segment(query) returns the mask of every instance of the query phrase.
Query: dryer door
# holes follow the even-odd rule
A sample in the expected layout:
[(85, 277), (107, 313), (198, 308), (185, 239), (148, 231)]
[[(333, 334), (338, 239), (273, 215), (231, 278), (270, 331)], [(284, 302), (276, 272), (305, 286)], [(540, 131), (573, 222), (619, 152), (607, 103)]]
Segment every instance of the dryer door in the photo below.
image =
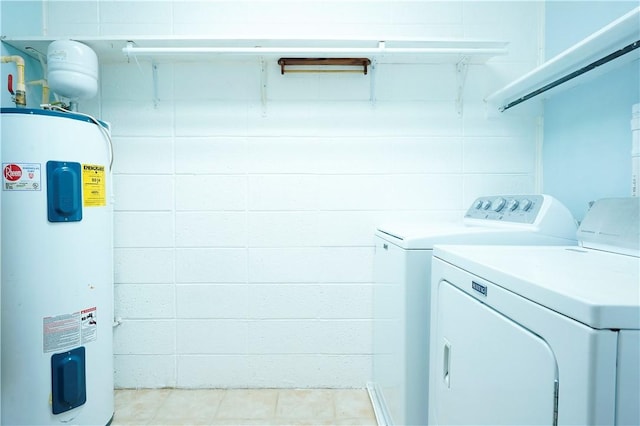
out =
[(450, 284), (444, 281), (439, 284), (436, 338), (436, 358), (430, 374), (438, 374), (435, 379), (436, 389), (431, 389), (435, 413), (437, 424), (512, 425), (523, 424), (534, 425), (553, 425), (555, 420), (555, 394), (558, 377), (556, 360), (550, 347), (540, 337)]

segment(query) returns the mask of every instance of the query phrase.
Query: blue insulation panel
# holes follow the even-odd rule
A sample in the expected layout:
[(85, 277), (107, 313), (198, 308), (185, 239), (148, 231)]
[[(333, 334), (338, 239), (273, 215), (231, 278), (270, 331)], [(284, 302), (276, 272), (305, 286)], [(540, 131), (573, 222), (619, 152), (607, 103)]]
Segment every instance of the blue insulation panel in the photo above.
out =
[(82, 405), (86, 402), (86, 378), (85, 347), (80, 347), (75, 349), (62, 353), (52, 355), (51, 359), (52, 387), (52, 408), (53, 414), (59, 414), (65, 412)]
[(47, 200), (48, 220), (51, 222), (74, 222), (82, 220), (82, 197), (81, 174), (81, 167), (80, 163), (60, 161), (47, 161)]

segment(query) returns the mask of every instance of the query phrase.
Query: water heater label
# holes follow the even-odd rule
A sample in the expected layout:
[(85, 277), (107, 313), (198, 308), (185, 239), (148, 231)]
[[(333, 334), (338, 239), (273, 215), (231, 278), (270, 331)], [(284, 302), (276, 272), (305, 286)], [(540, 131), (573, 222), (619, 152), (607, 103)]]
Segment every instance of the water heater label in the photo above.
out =
[(80, 312), (60, 315), (53, 317), (45, 317), (43, 320), (43, 341), (44, 353), (62, 350), (70, 347), (79, 346), (81, 339), (81, 321)]
[(41, 164), (37, 163), (3, 163), (3, 191), (41, 191)]
[(44, 352), (54, 352), (68, 349), (76, 346), (83, 345), (89, 342), (97, 340), (97, 307), (91, 307), (77, 312), (49, 317), (43, 318), (43, 348)]
[(93, 341), (97, 339), (97, 307), (90, 307), (92, 308), (85, 309), (81, 311), (81, 315), (82, 327), (81, 331), (82, 335), (82, 344), (86, 344), (88, 342)]
[(82, 167), (83, 195), (83, 204), (85, 207), (106, 206), (106, 189), (105, 166), (101, 165), (83, 164)]

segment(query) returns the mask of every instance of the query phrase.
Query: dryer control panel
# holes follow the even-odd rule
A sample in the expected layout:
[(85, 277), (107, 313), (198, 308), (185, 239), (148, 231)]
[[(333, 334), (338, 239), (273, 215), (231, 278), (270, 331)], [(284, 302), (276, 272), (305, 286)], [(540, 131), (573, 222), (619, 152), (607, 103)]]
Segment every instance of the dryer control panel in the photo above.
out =
[(502, 195), (486, 196), (480, 197), (475, 200), (467, 211), (464, 217), (469, 219), (492, 220), (517, 223), (526, 223), (531, 224), (535, 222), (539, 214), (544, 203), (544, 195), (530, 195)]

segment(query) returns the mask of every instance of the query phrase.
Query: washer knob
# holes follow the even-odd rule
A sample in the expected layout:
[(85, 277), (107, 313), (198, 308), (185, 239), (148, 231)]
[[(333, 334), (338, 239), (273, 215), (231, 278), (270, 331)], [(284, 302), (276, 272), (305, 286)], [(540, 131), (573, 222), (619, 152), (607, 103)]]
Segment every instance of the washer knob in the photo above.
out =
[(483, 204), (482, 200), (476, 200), (476, 201), (473, 206), (473, 208), (478, 209), (482, 209), (480, 208), (484, 205)]
[(491, 206), (491, 201), (487, 200), (486, 199), (483, 203), (482, 207), (484, 210), (488, 210)]
[(499, 197), (494, 200), (492, 210), (496, 212), (498, 212), (501, 210), (502, 210), (506, 203), (506, 201), (504, 198), (500, 197)]
[(518, 208), (519, 202), (515, 199), (510, 199), (507, 205), (507, 210), (512, 211), (516, 210), (517, 206)]
[(528, 199), (522, 199), (520, 203), (520, 209), (523, 211), (527, 211), (531, 208), (532, 204), (532, 201)]

